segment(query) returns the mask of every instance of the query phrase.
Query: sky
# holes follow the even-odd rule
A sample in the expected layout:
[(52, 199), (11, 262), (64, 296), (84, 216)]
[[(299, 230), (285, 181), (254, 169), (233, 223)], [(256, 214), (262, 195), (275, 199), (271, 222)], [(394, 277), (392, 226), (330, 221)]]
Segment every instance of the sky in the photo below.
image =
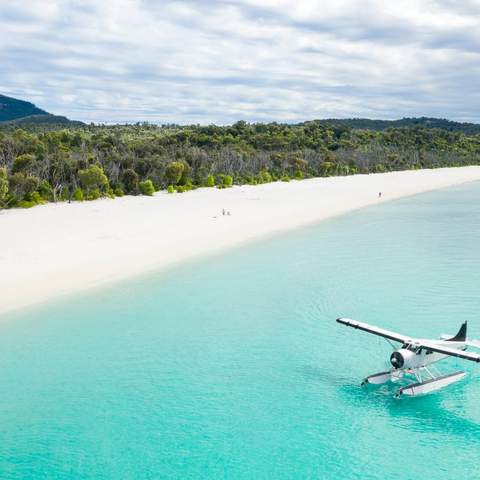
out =
[(480, 122), (480, 0), (225, 0), (160, 1), (148, 0), (0, 0), (0, 93), (30, 101), (49, 112), (88, 122), (118, 123), (142, 121), (185, 124), (229, 124), (239, 120), (297, 122), (320, 118), (364, 117), (390, 119), (412, 116), (433, 116), (455, 120)]

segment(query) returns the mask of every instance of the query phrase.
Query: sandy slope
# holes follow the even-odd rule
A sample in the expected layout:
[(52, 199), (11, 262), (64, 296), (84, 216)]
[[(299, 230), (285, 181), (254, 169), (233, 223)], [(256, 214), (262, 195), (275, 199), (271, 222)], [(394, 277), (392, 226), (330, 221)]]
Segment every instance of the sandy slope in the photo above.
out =
[[(51, 204), (27, 210), (0, 211), (0, 313), (46, 300), (58, 295), (76, 291), (153, 269), (158, 269), (174, 263), (260, 237), (311, 223), (361, 207), (421, 192), (480, 179), (480, 167), (455, 168), (315, 179), (295, 182), (236, 187), (227, 190), (203, 189), (183, 194), (169, 195), (161, 192), (153, 197), (125, 197), (120, 199), (68, 204)], [(222, 208), (231, 212), (230, 216), (222, 215)], [(382, 199), (377, 198), (380, 190), (383, 194)]]

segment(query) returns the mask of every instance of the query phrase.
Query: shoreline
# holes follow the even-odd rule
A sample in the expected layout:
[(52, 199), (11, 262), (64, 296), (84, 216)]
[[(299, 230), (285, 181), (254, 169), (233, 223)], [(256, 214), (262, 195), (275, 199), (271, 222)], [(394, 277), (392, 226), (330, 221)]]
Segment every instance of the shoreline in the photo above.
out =
[[(256, 240), (312, 224), (365, 207), (429, 191), (480, 180), (480, 166), (462, 167), (310, 179), (285, 183), (280, 182), (251, 186), (245, 185), (222, 190), (206, 188), (175, 195), (160, 192), (151, 197), (126, 197), (88, 202), (48, 204), (27, 210), (0, 210), (0, 284), (0, 316), (8, 312), (52, 300), (58, 297), (106, 285), (151, 271), (159, 271), (183, 262), (225, 250)], [(222, 216), (222, 208), (231, 214)]]

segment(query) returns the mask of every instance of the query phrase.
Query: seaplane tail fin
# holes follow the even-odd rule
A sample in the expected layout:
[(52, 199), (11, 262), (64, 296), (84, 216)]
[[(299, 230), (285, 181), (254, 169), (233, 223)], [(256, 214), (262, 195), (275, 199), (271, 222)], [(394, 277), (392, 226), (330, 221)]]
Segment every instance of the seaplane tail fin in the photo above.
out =
[(459, 342), (465, 342), (467, 337), (467, 322), (465, 321), (461, 326), (459, 330), (455, 336), (451, 338), (450, 338), (446, 341)]

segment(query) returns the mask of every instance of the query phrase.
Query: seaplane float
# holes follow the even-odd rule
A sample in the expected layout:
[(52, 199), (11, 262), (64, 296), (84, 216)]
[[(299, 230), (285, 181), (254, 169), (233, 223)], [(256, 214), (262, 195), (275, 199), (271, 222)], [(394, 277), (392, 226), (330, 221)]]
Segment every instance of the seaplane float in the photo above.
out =
[[(374, 374), (367, 377), (362, 381), (362, 385), (371, 384), (377, 385), (389, 382), (397, 382), (403, 379), (410, 379), (414, 381), (400, 388), (396, 392), (395, 396), (399, 398), (403, 396), (418, 396), (427, 394), (459, 381), (466, 376), (466, 372), (458, 371), (448, 374), (441, 374), (434, 364), (449, 357), (454, 357), (480, 363), (480, 354), (465, 351), (470, 347), (480, 349), (480, 341), (467, 339), (467, 322), (463, 323), (456, 335), (441, 335), (439, 340), (414, 338), (365, 323), (347, 318), (338, 318), (336, 322), (384, 338), (395, 349), (389, 358), (392, 366), (390, 370)], [(399, 342), (402, 346), (398, 349), (392, 342)]]

